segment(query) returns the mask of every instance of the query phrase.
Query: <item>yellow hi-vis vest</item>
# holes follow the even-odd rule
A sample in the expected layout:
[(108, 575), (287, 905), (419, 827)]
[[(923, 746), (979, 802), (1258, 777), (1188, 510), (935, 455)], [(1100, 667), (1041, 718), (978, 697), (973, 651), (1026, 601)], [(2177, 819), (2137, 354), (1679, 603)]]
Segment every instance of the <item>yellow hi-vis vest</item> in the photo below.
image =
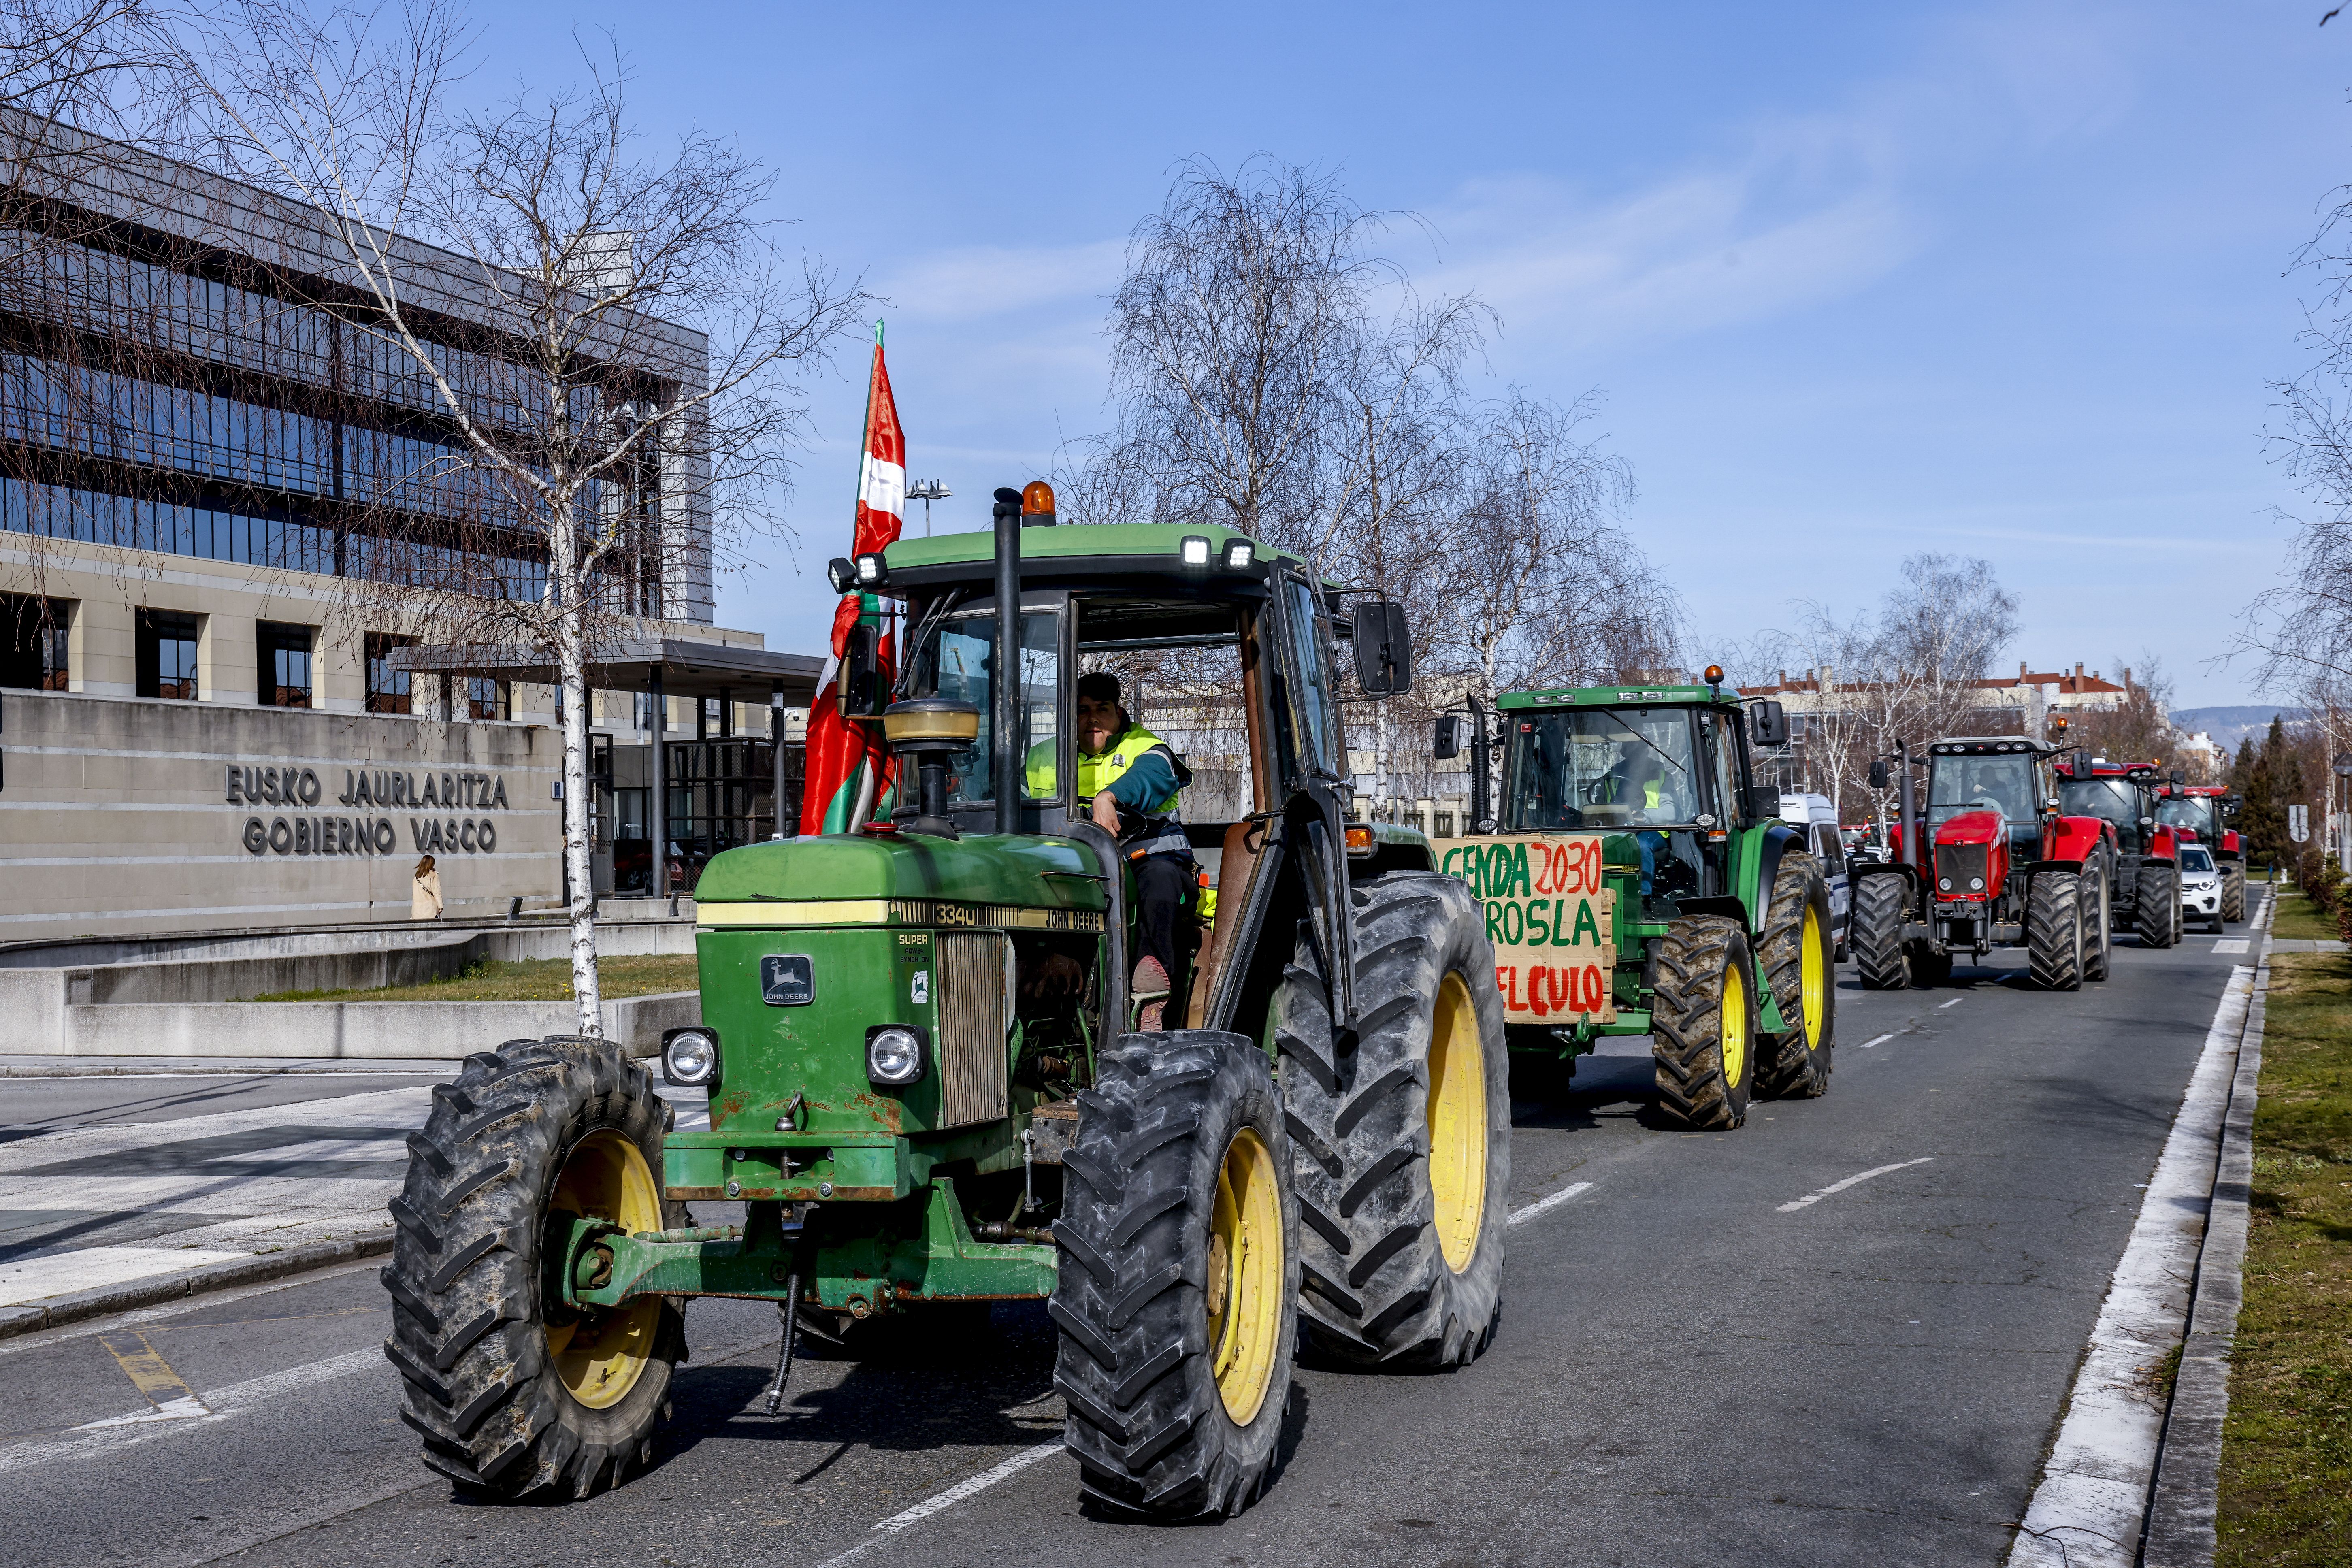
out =
[[(1102, 753), (1079, 753), (1077, 760), (1077, 795), (1081, 805), (1115, 783), (1155, 749), (1166, 754), (1179, 783), (1163, 799), (1134, 813), (1146, 819), (1143, 826), (1122, 839), (1131, 852), (1191, 852), (1181, 822), (1181, 800), (1185, 772), (1171, 747), (1140, 725), (1130, 723)], [(1049, 740), (1033, 746), (1024, 763), (1029, 793), (1034, 797), (1049, 797), (1055, 793), (1055, 743)]]

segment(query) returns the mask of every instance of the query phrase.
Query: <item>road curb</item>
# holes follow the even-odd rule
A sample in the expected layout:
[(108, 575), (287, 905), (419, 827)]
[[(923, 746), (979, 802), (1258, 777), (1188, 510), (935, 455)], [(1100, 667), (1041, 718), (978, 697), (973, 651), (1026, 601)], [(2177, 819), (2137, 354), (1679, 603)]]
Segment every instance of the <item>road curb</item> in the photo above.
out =
[(319, 1268), (390, 1253), (394, 1237), (389, 1230), (376, 1235), (303, 1247), (154, 1279), (135, 1281), (0, 1309), (0, 1339), (12, 1338), (118, 1312), (152, 1306), (236, 1287), (270, 1281)]
[(2242, 1266), (2247, 1239), (2252, 1162), (2252, 1130), (2256, 1108), (2272, 940), (2264, 935), (2227, 1118), (2189, 1325), (2163, 1433), (2142, 1552), (2142, 1568), (2208, 1568), (2216, 1556), (2219, 1473), (2229, 1394), (2230, 1356), (2242, 1297)]
[[(2221, 1177), (2220, 1156), (2238, 1084), (2240, 1058), (2267, 947), (2254, 963), (2234, 965), (2098, 1313), (2053, 1443), (2006, 1560), (2011, 1568), (2129, 1568), (2137, 1563), (2158, 1477), (2166, 1416), (2148, 1386), (2155, 1371), (2180, 1346), (2191, 1320), (2200, 1258), (2210, 1241), (2209, 1219)], [(2271, 906), (2266, 902), (2249, 928), (2262, 931)]]

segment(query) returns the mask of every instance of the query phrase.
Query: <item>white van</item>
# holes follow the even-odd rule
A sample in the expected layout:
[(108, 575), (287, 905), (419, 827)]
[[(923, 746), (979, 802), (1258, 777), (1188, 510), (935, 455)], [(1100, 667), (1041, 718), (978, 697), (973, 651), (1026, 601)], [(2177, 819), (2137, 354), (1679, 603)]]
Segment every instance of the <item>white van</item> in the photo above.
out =
[(1848, 925), (1851, 898), (1851, 886), (1837, 814), (1830, 799), (1824, 795), (1783, 791), (1780, 795), (1780, 817), (1806, 834), (1806, 845), (1820, 863), (1828, 884), (1836, 960), (1844, 963), (1848, 953)]

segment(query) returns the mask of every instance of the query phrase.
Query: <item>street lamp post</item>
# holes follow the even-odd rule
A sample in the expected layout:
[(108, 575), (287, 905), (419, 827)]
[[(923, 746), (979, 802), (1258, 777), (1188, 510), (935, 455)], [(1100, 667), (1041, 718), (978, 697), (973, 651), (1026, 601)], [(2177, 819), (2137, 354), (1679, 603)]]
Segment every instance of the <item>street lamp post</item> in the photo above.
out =
[(918, 481), (906, 491), (907, 499), (923, 500), (926, 508), (926, 538), (930, 537), (932, 531), (930, 503), (939, 500), (950, 499), (953, 493), (936, 479)]
[(2331, 816), (2334, 828), (2339, 866), (2352, 865), (2352, 753), (2337, 753), (2332, 760), (2332, 770), (2336, 778), (2344, 781), (2342, 804), (2336, 806), (2333, 790), (2331, 795)]

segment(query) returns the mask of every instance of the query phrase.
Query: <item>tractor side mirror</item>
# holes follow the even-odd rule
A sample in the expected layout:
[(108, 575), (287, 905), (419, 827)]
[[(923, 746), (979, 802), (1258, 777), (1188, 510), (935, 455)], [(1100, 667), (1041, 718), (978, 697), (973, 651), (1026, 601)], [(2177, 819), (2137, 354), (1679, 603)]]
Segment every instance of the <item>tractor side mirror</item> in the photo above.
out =
[(847, 637), (840, 675), (841, 708), (845, 718), (869, 717), (881, 713), (885, 698), (881, 675), (877, 628), (863, 624), (852, 627)]
[(1757, 746), (1769, 748), (1788, 744), (1790, 735), (1788, 720), (1782, 703), (1769, 700), (1752, 704), (1749, 709), (1751, 742)]
[(1871, 761), (1867, 775), (1870, 787), (1882, 790), (1891, 786), (1891, 773), (1887, 763), (1883, 758)]
[(1469, 722), (1466, 718), (1457, 715), (1444, 715), (1434, 720), (1432, 752), (1433, 760), (1450, 760), (1462, 755), (1467, 745)]
[(2084, 749), (2077, 749), (2071, 753), (2069, 769), (2070, 776), (2076, 780), (2089, 780), (2095, 776), (2095, 760), (2091, 752)]
[(2185, 776), (2180, 771), (2175, 770), (2169, 773), (2169, 782), (2176, 786), (2182, 786), (2185, 783)]
[(1397, 695), (1411, 691), (1413, 657), (1404, 606), (1391, 601), (1360, 601), (1353, 606), (1353, 647), (1359, 688), (1370, 695)]

